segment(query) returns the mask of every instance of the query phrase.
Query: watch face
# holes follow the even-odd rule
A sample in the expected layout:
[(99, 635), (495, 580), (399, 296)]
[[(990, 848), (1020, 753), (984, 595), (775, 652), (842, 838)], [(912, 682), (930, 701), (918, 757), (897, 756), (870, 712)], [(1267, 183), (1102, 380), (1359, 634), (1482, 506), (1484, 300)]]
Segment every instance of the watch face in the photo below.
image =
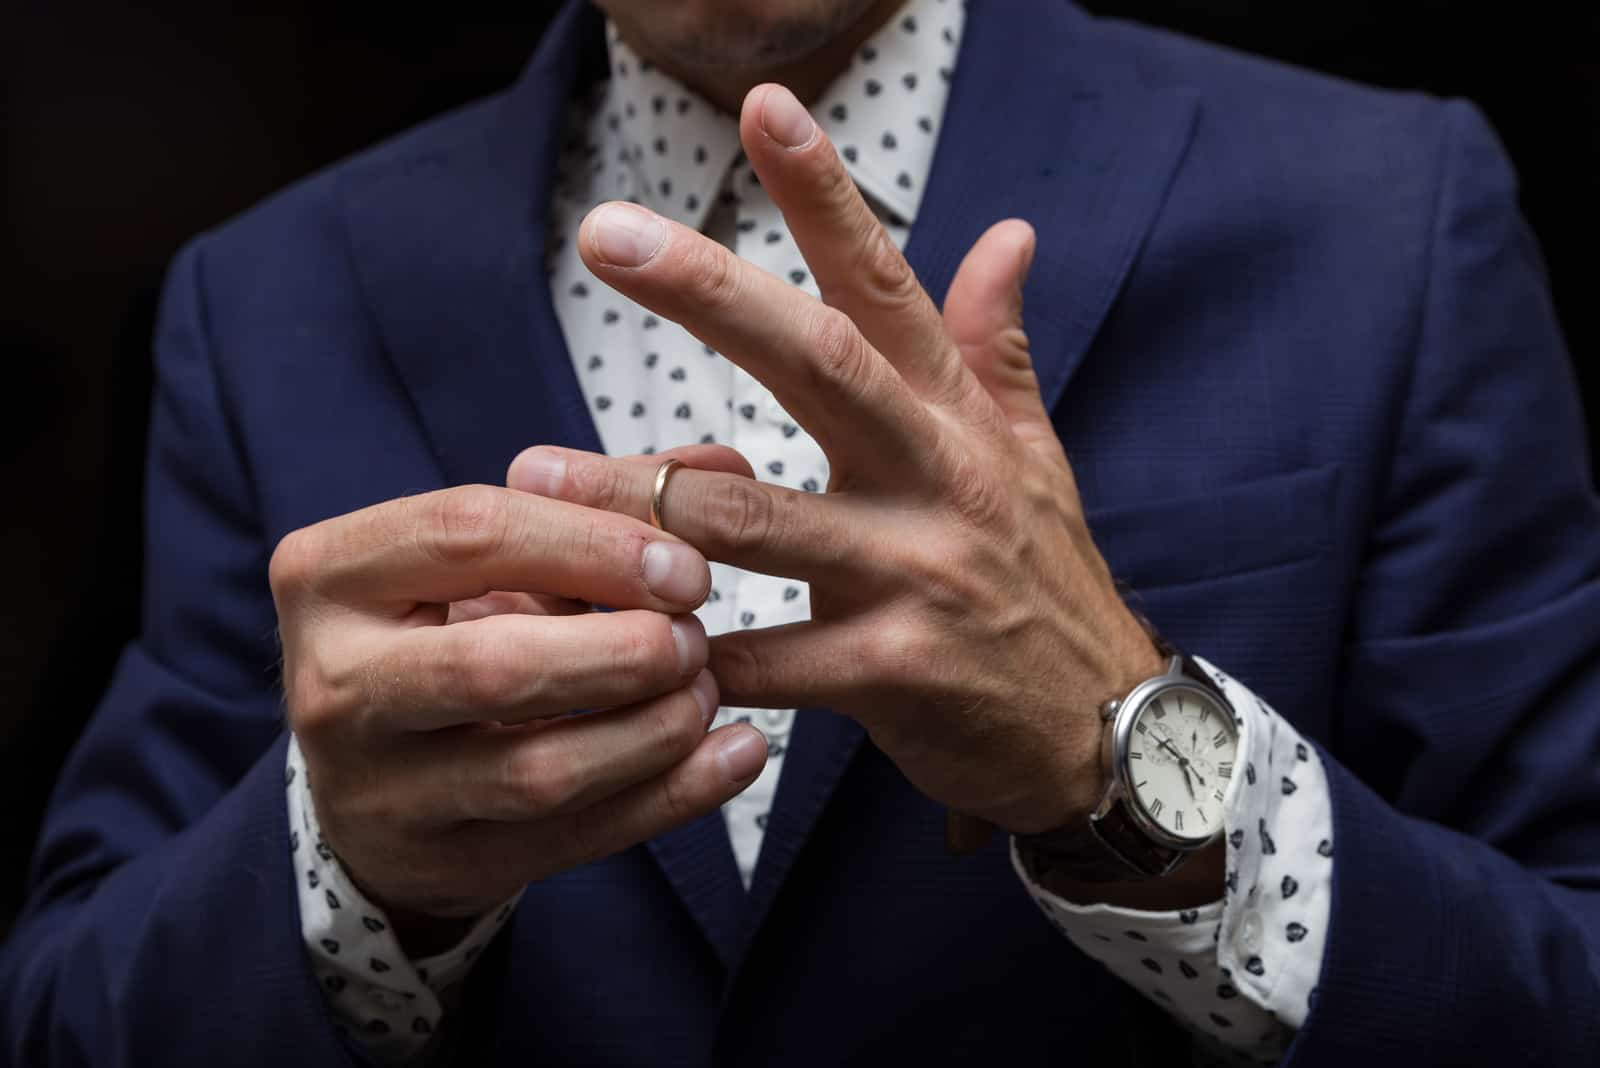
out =
[(1179, 684), (1164, 688), (1143, 702), (1128, 737), (1126, 770), (1132, 801), (1145, 818), (1174, 839), (1204, 842), (1223, 828), (1223, 801), (1233, 774), (1238, 745), (1237, 729), (1231, 712), (1216, 697), (1196, 686)]

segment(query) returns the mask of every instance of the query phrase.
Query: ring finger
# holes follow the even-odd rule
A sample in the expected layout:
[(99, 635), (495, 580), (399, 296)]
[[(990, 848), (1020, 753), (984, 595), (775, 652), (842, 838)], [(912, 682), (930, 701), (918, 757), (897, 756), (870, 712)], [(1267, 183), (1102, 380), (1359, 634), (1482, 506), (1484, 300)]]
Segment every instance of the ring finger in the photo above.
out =
[[(680, 467), (672, 470), (660, 498), (662, 528), (683, 539), (709, 559), (753, 571), (809, 581), (821, 578), (836, 581), (868, 577), (872, 553), (863, 551), (875, 524), (868, 504), (840, 493), (816, 494), (788, 489), (739, 475)], [(640, 518), (648, 518), (659, 464), (646, 464), (551, 446), (537, 446), (520, 453), (508, 471), (508, 485), (514, 489)]]

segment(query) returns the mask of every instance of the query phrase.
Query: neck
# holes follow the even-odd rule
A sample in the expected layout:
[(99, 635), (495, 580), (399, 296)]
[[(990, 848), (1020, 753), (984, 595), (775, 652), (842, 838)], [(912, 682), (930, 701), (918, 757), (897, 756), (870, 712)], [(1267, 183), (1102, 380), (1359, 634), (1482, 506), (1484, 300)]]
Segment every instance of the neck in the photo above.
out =
[(875, 0), (862, 15), (820, 47), (798, 60), (769, 67), (746, 69), (688, 70), (676, 65), (653, 48), (647, 36), (638, 33), (634, 21), (614, 16), (619, 34), (635, 52), (727, 113), (738, 116), (746, 93), (757, 85), (769, 82), (781, 83), (806, 104), (813, 102), (846, 67), (855, 51), (904, 5), (904, 0)]

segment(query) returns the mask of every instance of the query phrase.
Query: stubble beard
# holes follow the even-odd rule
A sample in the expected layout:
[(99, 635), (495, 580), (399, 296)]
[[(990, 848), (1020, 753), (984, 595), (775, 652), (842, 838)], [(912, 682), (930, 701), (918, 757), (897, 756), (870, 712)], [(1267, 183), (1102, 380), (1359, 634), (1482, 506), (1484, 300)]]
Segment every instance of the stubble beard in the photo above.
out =
[(679, 6), (668, 1), (649, 13), (631, 19), (619, 12), (618, 20), (634, 39), (649, 40), (651, 51), (682, 72), (724, 76), (730, 72), (759, 72), (801, 61), (840, 35), (871, 9), (878, 0), (815, 0), (801, 9), (762, 14), (746, 10), (726, 11), (706, 19), (696, 19), (689, 10), (693, 5), (684, 3), (676, 17), (661, 17), (661, 9)]

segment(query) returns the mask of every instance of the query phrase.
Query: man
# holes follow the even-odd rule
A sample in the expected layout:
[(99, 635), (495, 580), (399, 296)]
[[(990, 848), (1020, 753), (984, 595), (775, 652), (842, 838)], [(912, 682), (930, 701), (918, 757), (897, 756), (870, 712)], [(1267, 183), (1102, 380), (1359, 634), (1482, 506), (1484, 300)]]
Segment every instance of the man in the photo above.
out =
[(765, 4), (610, 2), (563, 9), (517, 87), (317, 176), (189, 246), (174, 265), (158, 335), (146, 622), (60, 784), (36, 863), (32, 904), (0, 961), (5, 1051), (18, 1064), (660, 1063), (1184, 1063), (1591, 1063), (1600, 1027), (1600, 521), (1567, 364), (1502, 153), (1471, 108), (1345, 86), (1049, 3), (834, 0)]

